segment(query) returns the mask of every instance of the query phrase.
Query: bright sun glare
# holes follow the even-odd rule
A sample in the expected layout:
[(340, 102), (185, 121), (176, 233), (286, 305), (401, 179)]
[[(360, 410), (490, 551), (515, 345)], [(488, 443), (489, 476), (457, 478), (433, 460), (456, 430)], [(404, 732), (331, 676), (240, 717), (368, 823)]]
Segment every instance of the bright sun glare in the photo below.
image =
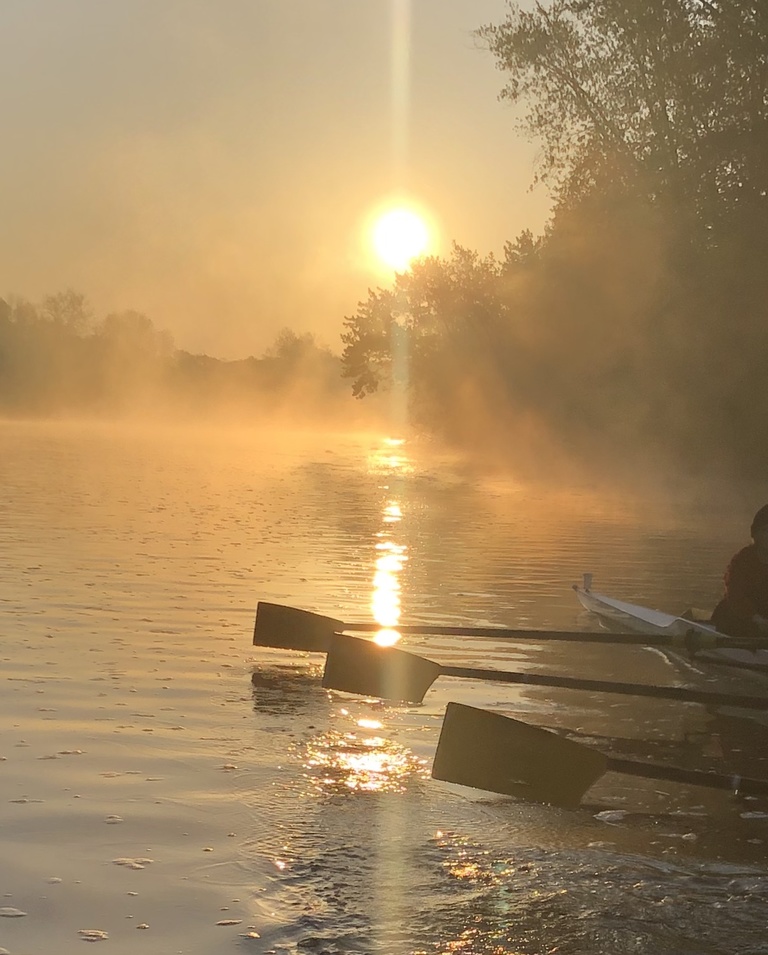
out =
[(375, 251), (381, 261), (396, 270), (402, 270), (408, 267), (411, 261), (425, 251), (429, 242), (429, 233), (425, 221), (415, 212), (406, 208), (395, 208), (381, 215), (374, 224), (372, 238)]

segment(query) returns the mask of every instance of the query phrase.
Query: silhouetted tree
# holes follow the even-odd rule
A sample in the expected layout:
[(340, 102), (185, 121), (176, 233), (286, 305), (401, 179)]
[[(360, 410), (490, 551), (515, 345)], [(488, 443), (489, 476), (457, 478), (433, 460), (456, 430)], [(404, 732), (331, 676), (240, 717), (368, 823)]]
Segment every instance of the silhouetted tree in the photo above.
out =
[(530, 268), (538, 253), (538, 243), (526, 232), (516, 244), (508, 243), (502, 261), (491, 255), (485, 257), (455, 244), (449, 258), (427, 257), (413, 263), (409, 270), (396, 275), (393, 289), (369, 290), (367, 300), (359, 303), (356, 313), (344, 319), (342, 366), (344, 376), (351, 379), (353, 394), (359, 398), (397, 384), (408, 389), (412, 419), (432, 430), (457, 438), (468, 426), (467, 404), (478, 413), (499, 410), (502, 397), (511, 402), (515, 389), (515, 353), (519, 343), (512, 314), (517, 277)]
[(339, 410), (341, 396), (349, 400), (340, 372), (340, 359), (315, 341), (314, 335), (283, 329), (263, 357), (231, 361), (175, 350), (170, 334), (157, 328), (148, 316), (132, 310), (112, 313), (97, 322), (84, 295), (70, 290), (45, 297), (39, 305), (13, 295), (0, 300), (0, 412), (43, 415), (75, 413), (158, 413), (167, 408), (178, 414), (240, 414), (264, 418), (277, 411), (322, 417), (323, 409)]
[(760, 0), (553, 0), (529, 10), (513, 2), (505, 21), (478, 30), (507, 79), (501, 96), (522, 108), (521, 129), (544, 145), (539, 175), (553, 185), (560, 201), (578, 200), (609, 181), (664, 205), (670, 217), (690, 231), (697, 224), (696, 238), (712, 241), (732, 214), (741, 216), (746, 203), (757, 203), (747, 214), (764, 218), (768, 200), (768, 6)]
[(44, 297), (39, 309), (39, 315), (41, 319), (72, 333), (83, 334), (89, 330), (93, 321), (93, 311), (85, 296), (71, 289)]
[(343, 367), (359, 397), (393, 381), (397, 353), (407, 340), (409, 359), (408, 387), (414, 420), (466, 445), (483, 433), (489, 445), (503, 445), (526, 421), (527, 434), (548, 434), (552, 444), (589, 458), (597, 453), (616, 460), (672, 459), (694, 468), (728, 467), (757, 474), (768, 465), (768, 451), (763, 434), (768, 411), (767, 359), (768, 279), (764, 263), (768, 255), (768, 4), (751, 0), (551, 0), (528, 9), (512, 1), (504, 21), (478, 30), (506, 77), (502, 96), (518, 107), (522, 131), (543, 145), (537, 176), (554, 191), (554, 212), (541, 240), (524, 233), (499, 261), (455, 247), (448, 260), (425, 259), (397, 277), (392, 288), (373, 291), (345, 321)]

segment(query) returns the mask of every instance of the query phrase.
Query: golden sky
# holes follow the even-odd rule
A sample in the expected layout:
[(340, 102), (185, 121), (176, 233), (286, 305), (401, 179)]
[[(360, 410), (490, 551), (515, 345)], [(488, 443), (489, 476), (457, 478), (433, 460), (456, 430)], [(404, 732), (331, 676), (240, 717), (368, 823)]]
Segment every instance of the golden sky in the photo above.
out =
[(231, 359), (264, 352), (282, 327), (310, 333), (337, 351), (343, 316), (352, 313), (370, 286), (387, 285), (390, 277), (372, 255), (366, 230), (373, 212), (395, 199), (412, 202), (432, 223), (436, 253), (447, 252), (453, 240), (482, 252), (498, 252), (525, 227), (540, 232), (548, 212), (548, 198), (542, 190), (530, 191), (536, 148), (518, 137), (510, 107), (496, 100), (504, 81), (490, 54), (476, 46), (471, 30), (504, 17), (505, 0), (6, 0), (0, 0), (0, 115), (3, 119), (0, 164), (0, 296), (15, 294), (34, 300), (69, 287), (87, 294), (98, 315), (135, 308), (172, 333), (178, 347)]

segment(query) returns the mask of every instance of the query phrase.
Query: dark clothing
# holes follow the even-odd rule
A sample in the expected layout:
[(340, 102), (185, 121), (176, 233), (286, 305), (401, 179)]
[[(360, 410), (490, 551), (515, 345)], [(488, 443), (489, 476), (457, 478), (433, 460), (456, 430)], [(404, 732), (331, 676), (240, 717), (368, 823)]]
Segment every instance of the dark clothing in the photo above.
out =
[(749, 532), (754, 540), (757, 531), (768, 526), (768, 505), (765, 505), (759, 509), (754, 518)]
[(768, 618), (768, 565), (759, 558), (756, 544), (751, 544), (739, 551), (732, 559), (725, 573), (725, 594), (713, 612), (712, 621), (719, 631), (735, 637), (748, 638), (768, 635), (765, 631), (761, 631), (752, 619), (756, 614)]

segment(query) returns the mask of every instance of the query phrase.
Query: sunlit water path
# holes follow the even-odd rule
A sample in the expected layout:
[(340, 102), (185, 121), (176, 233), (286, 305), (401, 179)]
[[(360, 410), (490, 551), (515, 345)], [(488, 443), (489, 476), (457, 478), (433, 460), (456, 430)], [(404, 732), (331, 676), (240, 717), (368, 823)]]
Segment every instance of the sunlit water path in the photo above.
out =
[[(594, 625), (578, 607), (569, 586), (588, 570), (608, 593), (670, 611), (713, 605), (726, 559), (740, 543), (752, 503), (730, 510), (598, 493), (594, 488), (547, 489), (468, 471), (458, 461), (376, 435), (168, 430), (11, 423), (0, 425), (0, 535), (5, 571), (0, 596), (2, 906), (26, 914), (0, 918), (0, 946), (12, 954), (81, 951), (83, 929), (103, 931), (110, 952), (383, 953), (695, 953), (764, 952), (768, 899), (768, 806), (719, 793), (609, 774), (597, 783), (578, 811), (555, 810), (433, 781), (428, 775), (445, 705), (452, 699), (506, 712), (613, 751), (724, 771), (745, 768), (767, 777), (761, 728), (690, 705), (438, 679), (421, 706), (403, 707), (326, 691), (320, 687), (321, 657), (251, 647), (253, 615), (260, 598), (348, 619), (376, 618), (385, 629), (409, 620), (587, 630)], [(400, 644), (441, 662), (653, 682), (684, 679), (705, 686), (712, 677), (642, 649), (412, 636)], [(722, 685), (750, 692), (760, 685), (729, 675)]]

